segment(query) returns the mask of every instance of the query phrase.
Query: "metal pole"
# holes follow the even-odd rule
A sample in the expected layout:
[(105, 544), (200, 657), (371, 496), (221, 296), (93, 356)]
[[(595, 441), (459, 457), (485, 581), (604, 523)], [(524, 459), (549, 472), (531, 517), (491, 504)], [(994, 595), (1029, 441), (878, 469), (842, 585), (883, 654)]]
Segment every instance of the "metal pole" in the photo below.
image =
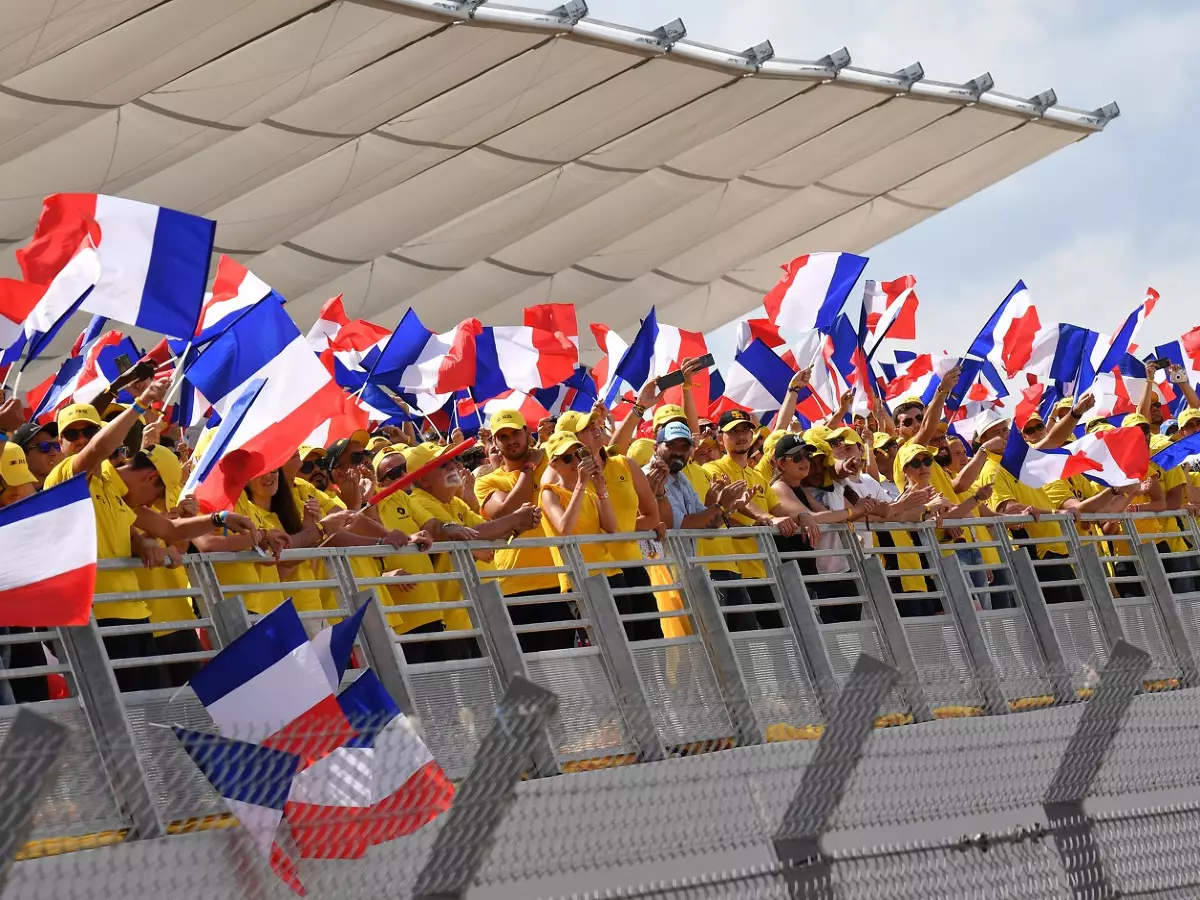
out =
[(838, 694), (836, 680), (821, 631), (818, 615), (796, 560), (790, 560), (780, 566), (778, 575), (785, 612), (813, 674), (815, 691), (820, 702), (823, 717), (828, 718), (828, 711), (832, 709)]
[(1101, 629), (1105, 635), (1110, 647), (1125, 639), (1124, 631), (1117, 613), (1112, 594), (1102, 562), (1095, 544), (1081, 545), (1078, 554), (1078, 562), (1083, 578), (1091, 596)]
[(466, 779), (458, 788), (453, 804), (447, 812), (413, 892), (413, 900), (459, 900), (465, 896), (489, 851), (494, 833), (514, 799), (516, 787), (529, 763), (532, 751), (557, 708), (557, 695), (523, 678), (515, 678), (510, 682), (496, 711), (496, 720), (481, 745)]
[(1150, 655), (1124, 641), (1118, 641), (1101, 675), (1100, 683), (1091, 701), (1087, 704), (1043, 800), (1049, 826), (1076, 900), (1104, 900), (1118, 896), (1108, 878), (1093, 831), (1092, 822), (1085, 814), (1083, 806), (1108, 751), (1120, 730), (1121, 724), (1150, 664)]
[(941, 567), (945, 588), (945, 594), (950, 601), (948, 613), (956, 617), (965, 641), (966, 650), (983, 696), (985, 710), (990, 715), (1007, 714), (1010, 710), (995, 666), (987, 647), (970, 592), (966, 574), (959, 559), (954, 555), (943, 557), (938, 553), (939, 561), (935, 564)]
[(1075, 703), (1078, 699), (1060, 642), (1034, 570), (1028, 548), (1022, 547), (1011, 555), (1011, 569), (1015, 583), (1016, 596), (1027, 612), (1047, 665), (1047, 673), (1056, 702), (1062, 704)]
[(583, 594), (587, 610), (587, 617), (592, 623), (602, 656), (607, 664), (614, 683), (617, 702), (638, 746), (640, 760), (645, 761), (658, 761), (666, 758), (666, 750), (659, 736), (651, 709), (613, 597), (611, 588), (603, 574), (595, 574), (586, 579), (587, 589)]
[(796, 900), (834, 900), (830, 863), (821, 850), (820, 841), (862, 758), (877, 715), (888, 693), (900, 677), (897, 670), (865, 654), (861, 654), (831, 711), (828, 723), (780, 825), (773, 839), (774, 852), (783, 865), (790, 896)]
[(15, 856), (27, 841), (32, 830), (37, 807), (56, 781), (63, 756), (67, 748), (69, 732), (66, 726), (25, 709), (19, 709), (0, 749), (0, 794), (4, 799), (4, 815), (0, 822), (0, 895), (3, 893)]
[(862, 572), (868, 598), (875, 612), (875, 616), (894, 663), (899, 671), (903, 690), (908, 700), (909, 708), (915, 722), (931, 721), (933, 717), (929, 701), (918, 673), (914, 657), (907, 639), (884, 568), (877, 555), (863, 558)]
[(1149, 593), (1159, 613), (1165, 632), (1165, 637), (1179, 666), (1183, 687), (1196, 687), (1200, 682), (1200, 671), (1185, 632), (1171, 585), (1162, 559), (1154, 545), (1139, 543), (1137, 551), (1150, 588)]

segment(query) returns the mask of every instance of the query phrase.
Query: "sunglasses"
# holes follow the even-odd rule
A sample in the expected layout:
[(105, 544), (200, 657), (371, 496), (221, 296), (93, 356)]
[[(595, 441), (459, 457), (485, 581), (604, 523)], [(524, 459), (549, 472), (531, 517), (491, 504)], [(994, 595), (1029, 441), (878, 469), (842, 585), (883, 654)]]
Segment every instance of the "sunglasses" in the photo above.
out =
[(366, 457), (365, 451), (354, 451), (349, 454), (349, 465), (357, 466), (362, 464)]
[(902, 427), (907, 427), (915, 424), (918, 422), (917, 418), (910, 416), (906, 416), (898, 419), (896, 424)]
[(571, 464), (577, 460), (582, 460), (586, 456), (578, 451), (572, 451), (563, 454), (557, 457), (557, 460), (566, 464)]
[(81, 428), (68, 428), (63, 430), (61, 434), (62, 438), (69, 442), (73, 442), (82, 438), (90, 440), (96, 436), (100, 431), (100, 427), (93, 424), (89, 424)]
[(302, 462), (300, 469), (300, 473), (305, 475), (312, 474), (316, 469), (316, 462), (312, 460), (306, 460)]
[(913, 470), (928, 469), (932, 467), (932, 460), (928, 457), (923, 457), (921, 458), (912, 460), (905, 464), (905, 468)]
[(1045, 430), (1043, 424), (1037, 424), (1035, 425), (1027, 425), (1023, 430), (1023, 434), (1033, 434)]
[(44, 454), (48, 454), (54, 452), (56, 453), (61, 451), (61, 445), (56, 441), (42, 441), (31, 445), (29, 449), (32, 449)]
[(396, 465), (382, 474), (378, 475), (378, 481), (382, 484), (389, 483), (405, 475), (407, 471), (403, 465)]

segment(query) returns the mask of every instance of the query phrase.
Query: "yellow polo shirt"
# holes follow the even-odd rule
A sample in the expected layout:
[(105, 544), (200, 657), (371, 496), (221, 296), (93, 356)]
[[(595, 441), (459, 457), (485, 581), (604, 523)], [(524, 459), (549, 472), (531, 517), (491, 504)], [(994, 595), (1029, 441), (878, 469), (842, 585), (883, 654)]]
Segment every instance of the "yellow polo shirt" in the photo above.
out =
[[(421, 526), (435, 515), (404, 491), (397, 491), (378, 504), (380, 520), (389, 530), (397, 530), (411, 535), (421, 530)], [(402, 591), (399, 586), (387, 586), (388, 605), (399, 606), (441, 602), (437, 583), (431, 581), (408, 585), (410, 590)], [(386, 570), (402, 569), (413, 575), (432, 575), (436, 571), (431, 555), (424, 553), (405, 553), (385, 557), (382, 564)], [(432, 622), (444, 620), (443, 611), (430, 610), (407, 613), (389, 613), (387, 621), (399, 635)]]
[[(992, 505), (997, 507), (1007, 500), (1045, 510), (1056, 509), (1053, 502), (1044, 489), (1031, 487), (1018, 481), (1000, 465), (1001, 455), (988, 452), (986, 461), (972, 489), (977, 491), (982, 485), (993, 484)], [(1031, 538), (1058, 538), (1060, 542), (1036, 544), (1036, 553), (1039, 558), (1051, 552), (1063, 555), (1070, 554), (1058, 522), (1032, 522), (1021, 526)]]
[[(741, 467), (727, 455), (704, 465), (704, 469), (713, 477), (724, 475), (732, 482), (744, 481), (750, 491), (752, 504), (766, 515), (779, 504), (778, 498), (771, 486), (757, 469), (752, 466)], [(727, 538), (734, 554), (760, 554), (764, 552), (754, 537), (741, 538)], [(736, 563), (743, 578), (765, 578), (767, 573), (763, 562), (759, 560), (747, 560)], [(756, 522), (739, 512), (731, 517), (734, 523), (740, 526), (752, 526)]]
[[(538, 567), (551, 567), (555, 565), (548, 546), (515, 549), (509, 548), (497, 550), (495, 556), (495, 570), (502, 572)], [(490, 495), (500, 490), (508, 495), (514, 488), (522, 472), (498, 469), (475, 479), (474, 492), (482, 511)], [(536, 575), (522, 575), (518, 573), (498, 579), (503, 594), (508, 595), (533, 591), (555, 591), (559, 586), (558, 576), (552, 574)], [(546, 469), (547, 463), (544, 458), (533, 474), (535, 503), (540, 491), (538, 487)], [(521, 534), (520, 538), (545, 538), (544, 530), (538, 525)]]
[[(127, 559), (132, 556), (131, 529), (136, 521), (136, 513), (123, 501), (127, 488), (114, 467), (106, 459), (89, 479), (88, 484), (96, 520), (98, 559)], [(140, 589), (136, 569), (119, 570), (96, 570), (95, 594), (110, 593), (137, 593)], [(97, 619), (145, 620), (149, 618), (150, 612), (144, 600), (96, 602), (93, 612)], [(50, 488), (72, 477), (71, 456), (52, 468), (45, 481), (45, 488)]]
[[(487, 521), (459, 498), (454, 497), (446, 504), (421, 488), (414, 488), (411, 496), (428, 515), (442, 523), (474, 527)], [(468, 609), (452, 609), (444, 611), (445, 630), (469, 630), (474, 627)], [(437, 582), (440, 602), (458, 602), (462, 600), (461, 587), (457, 579)], [(435, 554), (435, 572), (448, 573), (455, 571), (450, 554)], [(495, 570), (495, 563), (476, 560), (475, 566), (480, 573)]]
[[(186, 571), (183, 567), (170, 568), (160, 567), (152, 569), (139, 568), (135, 573), (139, 583), (139, 590), (146, 591), (182, 589), (190, 587)], [(177, 597), (146, 601), (151, 621), (156, 622), (182, 621), (197, 618), (190, 596)], [(165, 516), (167, 511), (163, 502), (157, 502), (153, 509)], [(168, 631), (154, 632), (155, 637), (173, 633)], [(165, 542), (155, 539), (157, 543), (165, 547)]]
[[(690, 461), (681, 472), (687, 479), (703, 504), (712, 486), (712, 475), (701, 466)], [(702, 557), (731, 555), (736, 553), (731, 539), (727, 537), (699, 538), (696, 543), (697, 555)], [(705, 568), (711, 571), (739, 572), (738, 563), (734, 561), (717, 561), (705, 564)], [(680, 527), (679, 523), (675, 523), (676, 528)]]

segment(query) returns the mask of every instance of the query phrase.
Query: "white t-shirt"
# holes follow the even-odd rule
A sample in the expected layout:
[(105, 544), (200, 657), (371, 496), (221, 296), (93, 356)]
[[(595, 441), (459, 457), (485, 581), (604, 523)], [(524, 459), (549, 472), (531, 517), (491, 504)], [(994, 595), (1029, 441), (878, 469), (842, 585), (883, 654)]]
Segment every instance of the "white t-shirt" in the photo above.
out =
[[(846, 508), (845, 490), (848, 486), (862, 499), (875, 499), (889, 504), (893, 499), (882, 484), (863, 472), (856, 478), (847, 478), (835, 482), (830, 490), (818, 490), (819, 499), (831, 510), (842, 510)], [(874, 534), (864, 529), (855, 532), (863, 548), (871, 548), (875, 546)], [(819, 563), (826, 559), (834, 561), (834, 557), (818, 558), (818, 570), (822, 571)], [(824, 535), (823, 539), (827, 537), (836, 537), (833, 535)], [(840, 567), (832, 571), (844, 571)], [(828, 549), (822, 545), (821, 549)], [(835, 547), (841, 543), (835, 543)]]

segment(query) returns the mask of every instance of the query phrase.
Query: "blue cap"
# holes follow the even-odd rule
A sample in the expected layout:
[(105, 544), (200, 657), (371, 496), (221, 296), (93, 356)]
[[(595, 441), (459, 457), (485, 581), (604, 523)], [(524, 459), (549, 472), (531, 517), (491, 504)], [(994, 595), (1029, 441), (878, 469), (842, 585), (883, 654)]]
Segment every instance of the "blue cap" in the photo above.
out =
[(657, 437), (659, 443), (664, 443), (679, 439), (685, 439), (694, 444), (694, 438), (687, 424), (683, 422), (674, 421), (669, 423), (659, 430)]

